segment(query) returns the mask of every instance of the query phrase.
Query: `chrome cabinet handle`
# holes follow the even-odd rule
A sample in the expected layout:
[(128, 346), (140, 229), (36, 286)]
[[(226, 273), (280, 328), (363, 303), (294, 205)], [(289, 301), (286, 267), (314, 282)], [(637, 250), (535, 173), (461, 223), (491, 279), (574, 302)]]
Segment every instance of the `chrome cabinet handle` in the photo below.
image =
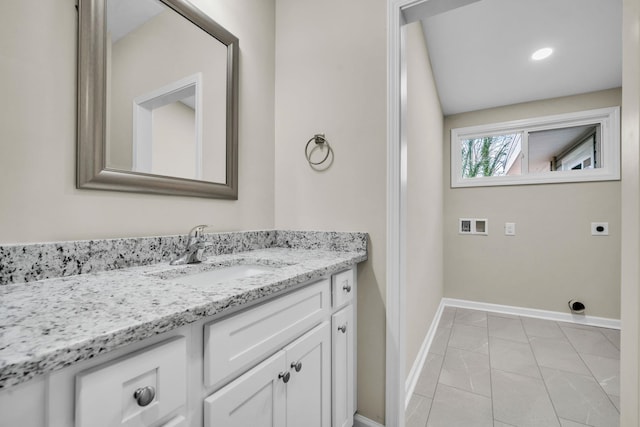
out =
[(347, 293), (351, 291), (352, 287), (348, 283), (343, 286), (343, 291), (344, 289)]
[(139, 406), (144, 407), (150, 404), (154, 400), (156, 392), (154, 386), (148, 386), (144, 387), (141, 387), (135, 390), (133, 396)]
[(291, 367), (293, 370), (294, 368), (296, 372), (300, 372), (302, 368), (302, 364), (299, 360), (296, 364), (296, 362), (292, 362), (291, 365)]
[(338, 327), (338, 330), (343, 333), (346, 333), (347, 328), (346, 324), (344, 325), (342, 325)]
[(290, 378), (290, 374), (287, 370), (287, 372), (281, 372), (278, 377), (279, 379), (283, 379), (282, 380), (285, 384), (289, 382)]

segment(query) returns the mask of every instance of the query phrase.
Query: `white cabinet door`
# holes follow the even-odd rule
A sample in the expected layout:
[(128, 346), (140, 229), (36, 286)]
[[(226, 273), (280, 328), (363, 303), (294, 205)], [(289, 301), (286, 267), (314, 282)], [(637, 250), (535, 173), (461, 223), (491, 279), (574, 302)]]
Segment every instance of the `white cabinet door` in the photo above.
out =
[(333, 427), (352, 427), (353, 423), (354, 407), (354, 395), (353, 391), (354, 373), (354, 358), (353, 360), (354, 344), (353, 337), (354, 329), (353, 308), (350, 304), (332, 315), (332, 389)]
[(331, 427), (331, 402), (330, 398), (331, 388), (331, 353), (330, 349), (331, 341), (330, 326), (329, 322), (324, 322), (284, 349), (287, 356), (287, 367), (291, 374), (290, 380), (287, 384), (287, 427)]
[(287, 371), (285, 351), (280, 351), (209, 397), (205, 399), (205, 427), (286, 427), (286, 385), (279, 375)]
[(249, 371), (205, 400), (205, 427), (331, 427), (331, 364), (331, 347), (330, 325), (327, 321), (307, 333), (273, 356)]

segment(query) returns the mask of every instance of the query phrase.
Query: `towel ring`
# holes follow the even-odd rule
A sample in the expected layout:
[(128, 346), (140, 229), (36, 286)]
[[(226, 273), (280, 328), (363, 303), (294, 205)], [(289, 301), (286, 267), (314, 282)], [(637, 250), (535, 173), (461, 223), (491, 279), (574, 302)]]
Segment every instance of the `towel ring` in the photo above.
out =
[[(312, 167), (320, 165), (324, 163), (328, 159), (330, 155), (333, 155), (333, 151), (327, 140), (323, 134), (316, 134), (310, 139), (308, 141), (305, 147), (305, 156), (308, 162)], [(312, 161), (311, 157), (313, 153), (316, 149), (321, 149), (325, 145), (327, 149), (324, 158), (317, 162)], [(310, 143), (315, 141), (315, 145), (309, 150)]]

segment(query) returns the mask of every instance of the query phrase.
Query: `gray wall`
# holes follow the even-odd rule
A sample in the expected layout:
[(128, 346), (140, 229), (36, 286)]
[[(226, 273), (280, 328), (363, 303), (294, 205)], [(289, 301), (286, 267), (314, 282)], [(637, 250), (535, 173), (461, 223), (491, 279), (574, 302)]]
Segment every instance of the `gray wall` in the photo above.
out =
[[(367, 231), (370, 235), (369, 260), (358, 268), (358, 412), (377, 422), (384, 423), (385, 371), (385, 347), (386, 197), (386, 2), (382, 0), (277, 0), (276, 27), (276, 170), (275, 174), (276, 228)], [(325, 172), (316, 172), (308, 165), (303, 152), (305, 144), (315, 133), (325, 133), (335, 153), (333, 164)]]
[[(450, 130), (454, 128), (620, 105), (621, 101), (621, 89), (613, 89), (589, 94), (528, 103), (450, 116), (445, 118), (444, 140), (445, 218), (444, 222), (445, 296), (455, 298), (564, 312), (569, 312), (567, 302), (572, 298), (579, 298), (586, 304), (589, 315), (620, 319), (620, 270), (621, 208), (620, 181), (542, 185), (463, 188), (450, 189)], [(489, 218), (489, 236), (458, 235), (458, 221), (460, 217)], [(590, 235), (590, 222), (609, 222), (609, 237), (594, 237)], [(515, 222), (517, 236), (504, 236), (504, 222)]]
[(620, 382), (621, 410), (620, 427), (634, 427), (640, 424), (639, 408), (640, 364), (639, 340), (640, 336), (640, 318), (638, 308), (640, 304), (640, 227), (640, 135), (640, 33), (637, 26), (640, 21), (640, 2), (636, 0), (623, 0), (623, 65), (622, 126), (622, 183), (621, 187), (622, 201), (622, 226), (624, 231), (621, 241), (622, 252), (621, 267), (621, 315), (622, 330), (621, 339)]
[(74, 0), (26, 1), (0, 1), (0, 67), (3, 79), (0, 106), (0, 170), (2, 174), (0, 185), (0, 243), (30, 242), (157, 235), (186, 233), (194, 224), (211, 223), (214, 231), (272, 228), (274, 224), (274, 92), (275, 66), (275, 0), (218, 1), (194, 0), (196, 5), (241, 39), (240, 75), (239, 184), (239, 201), (229, 201), (84, 190), (75, 190), (76, 104), (76, 12)]
[(442, 143), (443, 117), (429, 59), (421, 22), (417, 21), (406, 27), (407, 119), (407, 251), (407, 278), (405, 292), (406, 310), (405, 314), (406, 336), (406, 373), (410, 372), (437, 310), (443, 294), (443, 184), (443, 147)]

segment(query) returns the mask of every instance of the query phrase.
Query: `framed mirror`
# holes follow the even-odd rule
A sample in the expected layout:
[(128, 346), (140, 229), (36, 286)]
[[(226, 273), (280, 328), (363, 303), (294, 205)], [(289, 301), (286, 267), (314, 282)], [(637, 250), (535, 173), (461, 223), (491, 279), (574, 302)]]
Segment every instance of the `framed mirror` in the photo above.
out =
[(79, 0), (77, 188), (149, 193), (237, 200), (238, 104), (238, 39), (186, 0)]

